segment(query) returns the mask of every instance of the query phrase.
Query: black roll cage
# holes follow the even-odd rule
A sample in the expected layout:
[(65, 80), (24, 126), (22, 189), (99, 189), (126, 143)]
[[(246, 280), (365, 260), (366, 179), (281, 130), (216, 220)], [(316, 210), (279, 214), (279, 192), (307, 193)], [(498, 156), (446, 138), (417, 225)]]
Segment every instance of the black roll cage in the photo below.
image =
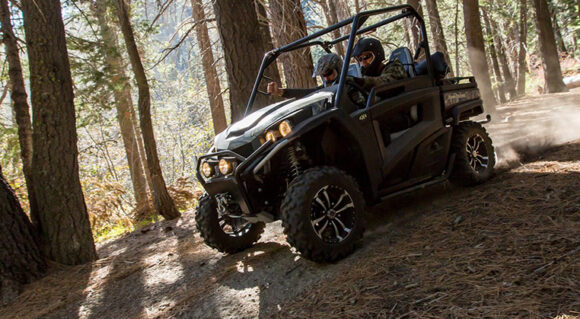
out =
[[(387, 8), (365, 11), (359, 13), (351, 17), (310, 35), (286, 45), (270, 51), (265, 54), (250, 96), (244, 115), (244, 117), (248, 115), (255, 100), (262, 79), (266, 68), (277, 59), (280, 54), (315, 45), (320, 45), (326, 52), (330, 52), (330, 48), (335, 44), (348, 39), (348, 44), (344, 59), (345, 63), (343, 65), (334, 104), (335, 108), (339, 105), (345, 81), (354, 44), (355, 37), (360, 34), (366, 33), (384, 25), (389, 24), (404, 18), (412, 17), (416, 19), (419, 24), (422, 39), (416, 49), (415, 57), (416, 59), (421, 48), (425, 49), (425, 54), (429, 76), (434, 81), (432, 65), (424, 20), (411, 5), (400, 5)], [(331, 41), (310, 41), (349, 24), (353, 24), (349, 35), (345, 35)], [(369, 17), (400, 10), (401, 13), (359, 30), (359, 29)]]

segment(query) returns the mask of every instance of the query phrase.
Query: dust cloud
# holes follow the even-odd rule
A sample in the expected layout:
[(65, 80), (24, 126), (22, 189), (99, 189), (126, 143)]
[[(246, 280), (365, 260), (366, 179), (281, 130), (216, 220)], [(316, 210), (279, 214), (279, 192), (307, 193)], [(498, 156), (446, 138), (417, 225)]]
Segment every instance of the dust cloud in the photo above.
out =
[(497, 155), (497, 167), (503, 168), (518, 164), (522, 155), (531, 155), (561, 144), (580, 139), (580, 89), (576, 89), (566, 93), (527, 97), (510, 103), (498, 106), (497, 111), (492, 114), (492, 121), (486, 126), (494, 143)]

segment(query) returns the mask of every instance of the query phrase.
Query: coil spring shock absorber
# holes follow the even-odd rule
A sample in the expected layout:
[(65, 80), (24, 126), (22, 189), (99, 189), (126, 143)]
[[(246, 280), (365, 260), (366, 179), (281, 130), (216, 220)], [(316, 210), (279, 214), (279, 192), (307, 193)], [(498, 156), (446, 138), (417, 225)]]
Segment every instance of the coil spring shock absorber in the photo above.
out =
[(288, 147), (287, 153), (288, 161), (290, 165), (290, 171), (289, 178), (293, 179), (297, 177), (301, 172), (301, 169), (297, 154), (296, 145), (292, 145)]

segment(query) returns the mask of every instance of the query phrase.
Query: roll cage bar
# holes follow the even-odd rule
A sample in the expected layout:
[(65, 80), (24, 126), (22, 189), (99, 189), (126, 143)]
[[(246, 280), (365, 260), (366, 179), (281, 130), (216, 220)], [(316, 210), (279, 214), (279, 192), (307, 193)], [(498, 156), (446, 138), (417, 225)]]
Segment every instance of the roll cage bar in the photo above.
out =
[[(318, 45), (322, 47), (325, 51), (330, 53), (330, 48), (335, 44), (348, 39), (347, 49), (345, 54), (344, 61), (350, 61), (355, 39), (356, 36), (373, 30), (404, 18), (412, 17), (416, 18), (419, 24), (422, 40), (416, 49), (415, 56), (416, 60), (422, 47), (425, 50), (428, 72), (431, 79), (433, 79), (433, 72), (429, 48), (424, 20), (411, 5), (400, 5), (386, 8), (366, 11), (361, 12), (351, 17), (310, 35), (283, 46), (270, 51), (265, 54), (244, 114), (244, 118), (249, 113), (254, 102), (262, 79), (266, 68), (277, 59), (280, 54), (311, 46)], [(330, 41), (310, 41), (322, 36), (352, 23), (351, 31), (349, 35), (345, 35)], [(334, 104), (335, 108), (339, 105), (348, 70), (349, 64), (344, 62), (340, 76)], [(399, 14), (359, 30), (369, 17), (400, 10), (403, 11)]]

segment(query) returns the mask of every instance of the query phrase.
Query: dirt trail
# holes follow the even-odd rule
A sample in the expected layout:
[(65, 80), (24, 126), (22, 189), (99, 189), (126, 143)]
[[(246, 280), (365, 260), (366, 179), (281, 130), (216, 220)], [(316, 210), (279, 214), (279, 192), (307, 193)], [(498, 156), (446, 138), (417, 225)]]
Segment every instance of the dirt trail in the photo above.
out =
[(488, 129), (494, 140), (503, 169), (494, 179), (478, 188), (456, 188), (446, 185), (435, 187), (391, 201), (371, 210), (368, 230), (360, 247), (354, 254), (339, 263), (322, 265), (301, 258), (286, 244), (279, 222), (269, 225), (260, 243), (250, 250), (234, 255), (223, 255), (205, 246), (194, 229), (193, 212), (187, 212), (179, 221), (159, 223), (116, 240), (100, 244), (98, 249), (101, 259), (91, 264), (74, 267), (52, 266), (49, 275), (29, 286), (13, 305), (0, 309), (0, 318), (245, 318), (268, 317), (326, 318), (469, 317), (553, 317), (564, 314), (577, 317), (580, 313), (580, 202), (577, 191), (580, 186), (580, 141), (526, 159), (527, 164), (519, 165), (523, 152), (540, 151), (580, 137), (580, 88), (570, 93), (528, 98), (500, 107)]

